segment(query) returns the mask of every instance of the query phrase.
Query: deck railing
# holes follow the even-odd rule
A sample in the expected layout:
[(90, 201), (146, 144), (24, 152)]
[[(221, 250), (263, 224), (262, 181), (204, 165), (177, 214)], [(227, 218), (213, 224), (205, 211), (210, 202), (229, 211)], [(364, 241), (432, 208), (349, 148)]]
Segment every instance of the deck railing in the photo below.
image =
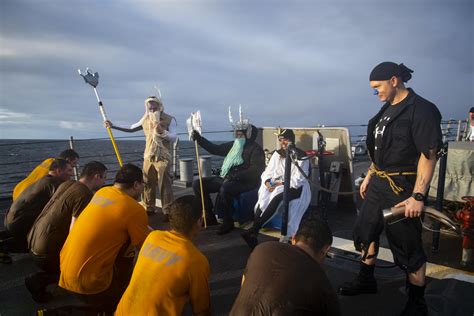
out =
[[(0, 142), (0, 188), (0, 199), (10, 198), (15, 185), (25, 177), (37, 165), (45, 159), (53, 156), (66, 148), (74, 148), (80, 155), (80, 165), (92, 160), (98, 160), (102, 162), (108, 167), (109, 184), (118, 168), (115, 155), (110, 147), (106, 150), (96, 144), (102, 141), (105, 145), (109, 140), (107, 137), (86, 139), (76, 139), (72, 137), (67, 140), (12, 141), (4, 141)], [(133, 163), (141, 166), (143, 159), (143, 142), (136, 142), (136, 146), (130, 145), (137, 140), (144, 141), (144, 135), (125, 136), (115, 137), (118, 142), (120, 153), (125, 163)], [(173, 144), (171, 170), (174, 177), (179, 178), (179, 160), (185, 158), (196, 158), (194, 143), (187, 141), (187, 133), (178, 133), (177, 142)], [(444, 141), (452, 141), (461, 140), (467, 131), (468, 125), (467, 120), (448, 120), (441, 123)], [(366, 130), (367, 125), (360, 125), (341, 125), (337, 127), (346, 127), (355, 131), (350, 135), (352, 147), (365, 146), (365, 134), (359, 131)], [(231, 130), (224, 131), (211, 131), (203, 134), (207, 135), (214, 134), (213, 139), (219, 138), (223, 140), (232, 139)], [(212, 167), (219, 167), (224, 158), (213, 156), (212, 161)], [(199, 147), (200, 155), (210, 155), (205, 151)], [(195, 173), (197, 173), (196, 160), (194, 164)], [(76, 178), (79, 172), (75, 170)], [(94, 151), (95, 146), (100, 150)]]

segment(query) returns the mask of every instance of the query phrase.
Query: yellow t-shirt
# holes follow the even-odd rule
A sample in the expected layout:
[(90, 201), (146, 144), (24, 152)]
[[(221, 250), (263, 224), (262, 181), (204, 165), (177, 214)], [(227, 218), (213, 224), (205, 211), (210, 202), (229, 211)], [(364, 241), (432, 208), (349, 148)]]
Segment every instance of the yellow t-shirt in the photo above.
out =
[(115, 315), (181, 315), (185, 304), (189, 299), (194, 314), (210, 311), (210, 293), (208, 280), (210, 271), (208, 260), (193, 244), (189, 239), (173, 231), (153, 231), (146, 239), (140, 251), (138, 259), (132, 275), (131, 281), (120, 301)]
[(112, 186), (103, 188), (96, 192), (91, 201), (86, 207), (78, 218), (68, 236), (60, 254), (60, 268), (61, 272), (59, 284), (61, 287), (76, 293), (85, 294), (96, 294), (106, 290), (110, 285), (112, 280), (114, 263), (121, 248), (127, 241), (131, 240), (131, 245), (140, 247), (149, 233), (147, 216), (143, 207), (129, 195)]
[(30, 185), (39, 179), (42, 178), (48, 174), (49, 170), (50, 167), (55, 158), (49, 158), (45, 160), (39, 165), (24, 179), (16, 185), (13, 191), (12, 198), (14, 202), (20, 194)]

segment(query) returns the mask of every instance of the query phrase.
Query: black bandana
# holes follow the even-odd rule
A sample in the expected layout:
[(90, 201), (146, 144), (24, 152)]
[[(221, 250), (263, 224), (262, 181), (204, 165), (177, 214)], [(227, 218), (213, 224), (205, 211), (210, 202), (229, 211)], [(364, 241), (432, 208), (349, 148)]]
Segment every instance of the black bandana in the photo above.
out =
[(413, 73), (413, 70), (409, 69), (402, 63), (398, 65), (392, 62), (382, 62), (373, 69), (369, 77), (369, 81), (381, 81), (390, 80), (394, 76), (402, 79), (403, 82), (406, 82), (412, 78), (411, 73)]
[(295, 135), (293, 131), (294, 130), (288, 129), (283, 130), (279, 129), (279, 130), (277, 133), (277, 137), (280, 138), (284, 138), (289, 140), (290, 142), (295, 143)]

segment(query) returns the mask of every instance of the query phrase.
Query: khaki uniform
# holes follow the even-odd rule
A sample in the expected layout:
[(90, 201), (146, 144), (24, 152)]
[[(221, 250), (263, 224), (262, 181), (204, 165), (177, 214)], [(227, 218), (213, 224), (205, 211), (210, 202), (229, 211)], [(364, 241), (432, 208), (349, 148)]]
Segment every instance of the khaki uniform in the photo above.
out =
[[(165, 138), (159, 138), (158, 145), (154, 153), (151, 154), (154, 131), (150, 129), (150, 122), (148, 118), (145, 118), (142, 125), (146, 139), (145, 156), (143, 166), (144, 180), (145, 186), (142, 199), (146, 206), (148, 212), (156, 209), (156, 187), (158, 186), (161, 197), (162, 209), (164, 214), (168, 213), (167, 207), (173, 200), (172, 183), (172, 179), (170, 175), (170, 162), (171, 158), (170, 149), (170, 142)], [(160, 124), (163, 129), (168, 130), (173, 117), (163, 112), (160, 118)]]

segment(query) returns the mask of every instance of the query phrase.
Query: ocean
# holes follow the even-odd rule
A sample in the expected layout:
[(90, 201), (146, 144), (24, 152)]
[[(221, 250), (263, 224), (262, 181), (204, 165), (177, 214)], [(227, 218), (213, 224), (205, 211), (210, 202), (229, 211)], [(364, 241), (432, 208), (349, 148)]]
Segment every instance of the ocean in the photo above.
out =
[[(69, 140), (0, 140), (0, 199), (8, 198), (11, 196), (14, 186), (20, 181), (33, 169), (45, 159), (56, 156), (62, 151), (69, 148)], [(100, 139), (96, 140), (74, 140), (74, 148), (80, 156), (79, 167), (79, 172), (84, 165), (88, 162), (94, 160), (100, 161), (106, 165), (108, 169), (108, 183), (111, 183), (119, 166), (111, 141), (107, 139)], [(124, 163), (132, 163), (142, 167), (143, 159), (143, 153), (145, 145), (144, 140), (115, 140)], [(194, 143), (190, 141), (180, 141), (177, 152), (177, 176), (179, 179), (179, 159), (186, 158), (192, 158), (196, 159)], [(222, 164), (223, 158), (219, 157), (213, 156), (212, 161), (212, 168), (218, 168)], [(210, 155), (205, 150), (199, 148), (200, 155)], [(195, 173), (197, 173), (197, 164), (194, 162)]]

